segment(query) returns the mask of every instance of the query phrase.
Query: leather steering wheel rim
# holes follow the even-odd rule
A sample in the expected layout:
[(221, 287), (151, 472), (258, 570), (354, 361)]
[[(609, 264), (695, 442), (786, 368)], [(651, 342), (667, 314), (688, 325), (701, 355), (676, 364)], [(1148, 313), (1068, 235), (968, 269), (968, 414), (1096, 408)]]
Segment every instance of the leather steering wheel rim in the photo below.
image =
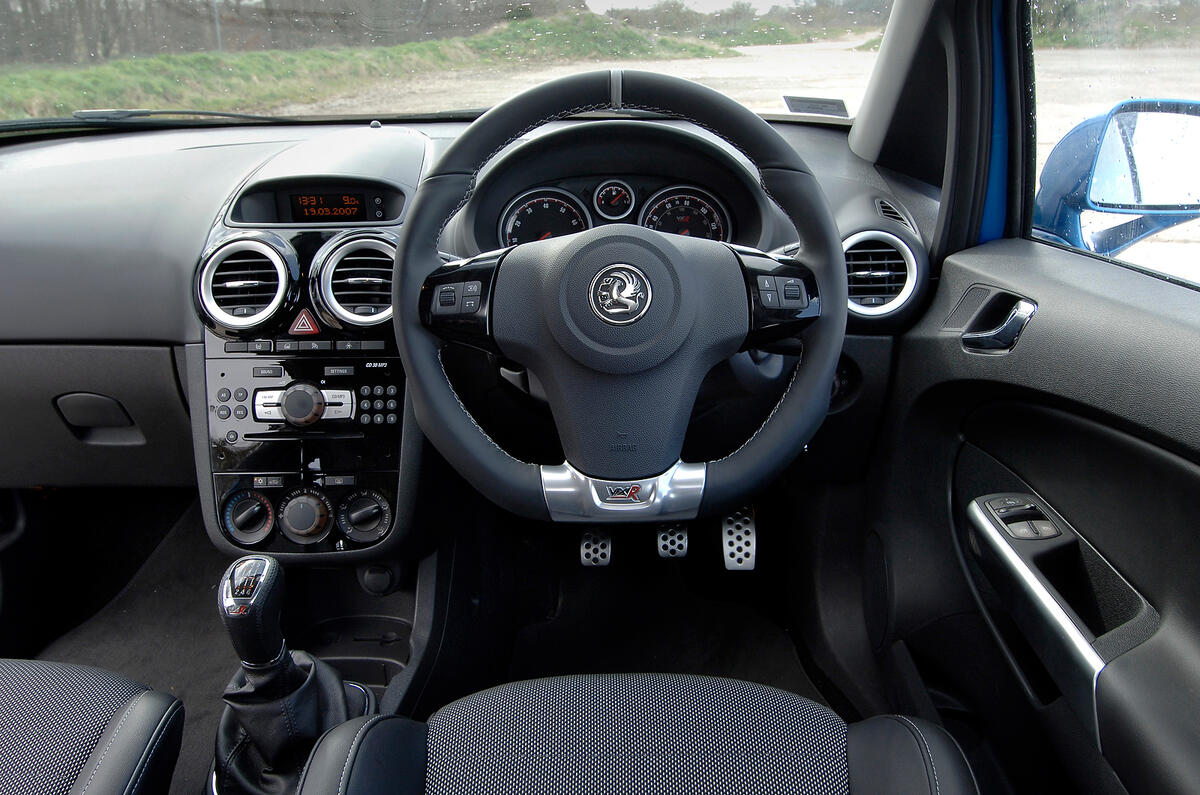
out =
[[(649, 72), (603, 70), (560, 78), (513, 97), (482, 115), (451, 145), (422, 180), (413, 198), (399, 237), (393, 281), (394, 326), (415, 414), (421, 431), (468, 482), (502, 508), (531, 519), (550, 519), (541, 467), (514, 458), (491, 439), (469, 413), (451, 386), (440, 357), (443, 340), (426, 328), (416, 310), (426, 278), (445, 263), (439, 256), (438, 242), (447, 222), (470, 200), (480, 169), (509, 144), (546, 123), (589, 111), (631, 109), (650, 111), (691, 122), (731, 143), (758, 168), (763, 189), (795, 225), (800, 246), (795, 256), (814, 273), (821, 297), (821, 314), (801, 335), (805, 351), (780, 400), (759, 429), (744, 444), (724, 458), (704, 464), (697, 514), (708, 515), (744, 503), (748, 493), (772, 480), (803, 448), (824, 419), (845, 333), (847, 288), (844, 254), (831, 210), (813, 175), (797, 152), (763, 119), (719, 92), (689, 81)], [(631, 514), (611, 519), (652, 519)]]

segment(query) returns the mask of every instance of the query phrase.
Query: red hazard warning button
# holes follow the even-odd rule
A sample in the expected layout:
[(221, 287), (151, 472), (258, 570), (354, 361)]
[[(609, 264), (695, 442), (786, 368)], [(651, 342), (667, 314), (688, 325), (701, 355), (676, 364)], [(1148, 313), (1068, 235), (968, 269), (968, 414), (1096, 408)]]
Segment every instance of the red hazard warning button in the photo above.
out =
[(288, 333), (294, 336), (299, 336), (319, 334), (320, 330), (314, 317), (307, 309), (302, 309), (293, 322)]

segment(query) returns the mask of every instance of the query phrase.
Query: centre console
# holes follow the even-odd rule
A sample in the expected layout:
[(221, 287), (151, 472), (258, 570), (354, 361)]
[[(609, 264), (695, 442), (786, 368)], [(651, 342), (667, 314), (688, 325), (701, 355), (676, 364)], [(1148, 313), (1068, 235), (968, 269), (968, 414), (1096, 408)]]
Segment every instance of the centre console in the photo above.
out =
[[(405, 410), (405, 378), (394, 339), (391, 298), (396, 236), (406, 202), (417, 182), (428, 142), (425, 137), (372, 128), (301, 144), (262, 166), (231, 198), (213, 229), (196, 271), (193, 300), (204, 325), (203, 372), (188, 376), (203, 383), (203, 406), (195, 405), (200, 391), (193, 386), (193, 434), (206, 442), (199, 475), (209, 533), (226, 552), (255, 551), (282, 557), (305, 555), (314, 559), (379, 548), (400, 533), (401, 455)], [(380, 162), (393, 164), (399, 173), (377, 173)]]

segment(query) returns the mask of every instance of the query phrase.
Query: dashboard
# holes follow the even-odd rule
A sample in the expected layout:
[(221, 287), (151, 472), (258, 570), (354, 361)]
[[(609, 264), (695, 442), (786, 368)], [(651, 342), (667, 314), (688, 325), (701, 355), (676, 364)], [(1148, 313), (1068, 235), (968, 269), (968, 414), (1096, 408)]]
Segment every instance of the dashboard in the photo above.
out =
[[(0, 453), (0, 482), (6, 486), (129, 484), (198, 485), (207, 531), (227, 553), (257, 550), (315, 561), (369, 559), (405, 539), (420, 486), (413, 459), (422, 439), (405, 398), (405, 380), (392, 329), (391, 282), (396, 239), (421, 177), (465, 126), (450, 122), (407, 125), (329, 125), (172, 130), (21, 143), (0, 150), (0, 169), (25, 190), (0, 194), (0, 239), (5, 240), (6, 289), (0, 296), (0, 359), (14, 386), (0, 394), (11, 441)], [(511, 144), (481, 170), (472, 197), (446, 226), (439, 248), (451, 259), (607, 224), (628, 224), (770, 250), (795, 247), (795, 231), (762, 190), (754, 166), (725, 142), (687, 124), (657, 120), (595, 119), (555, 122)], [(860, 334), (887, 334), (923, 293), (930, 276), (921, 236), (936, 213), (936, 199), (892, 180), (848, 153), (844, 129), (780, 125), (817, 173), (846, 239), (853, 319)], [(502, 439), (515, 416), (539, 417), (537, 385), (487, 359), (466, 361), (447, 352), (446, 371), (462, 381), (461, 398)], [(715, 377), (751, 394), (779, 388), (783, 368), (776, 358), (741, 355)], [(742, 409), (725, 386), (716, 387), (716, 428)], [(838, 377), (846, 395), (877, 375), (852, 368)]]

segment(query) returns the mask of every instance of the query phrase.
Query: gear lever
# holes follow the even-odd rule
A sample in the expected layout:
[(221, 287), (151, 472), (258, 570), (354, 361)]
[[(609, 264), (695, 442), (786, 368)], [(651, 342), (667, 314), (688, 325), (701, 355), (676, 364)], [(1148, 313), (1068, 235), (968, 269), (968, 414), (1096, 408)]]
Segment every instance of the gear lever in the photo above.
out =
[(283, 569), (275, 559), (265, 556), (247, 556), (235, 561), (227, 570), (221, 581), (219, 591), (220, 613), (232, 644), (244, 667), (255, 669), (261, 669), (279, 661), (286, 652), (280, 621), (283, 601)]
[(222, 576), (218, 588), (218, 610), (242, 665), (221, 696), (227, 705), (217, 731), (214, 773), (221, 783), (220, 795), (256, 795), (294, 791), (307, 755), (322, 733), (350, 718), (376, 711), (374, 694), (360, 685), (345, 681), (331, 665), (302, 651), (289, 651), (282, 636), (281, 617), (284, 595), (283, 568), (273, 557), (252, 554), (235, 561)]

